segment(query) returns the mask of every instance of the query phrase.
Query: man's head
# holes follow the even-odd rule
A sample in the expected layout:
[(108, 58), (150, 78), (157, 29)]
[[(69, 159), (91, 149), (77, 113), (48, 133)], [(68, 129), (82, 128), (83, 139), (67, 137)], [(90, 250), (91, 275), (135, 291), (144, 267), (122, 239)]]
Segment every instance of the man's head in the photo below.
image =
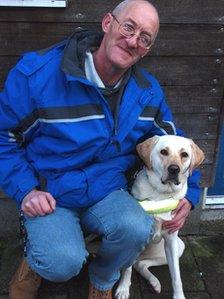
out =
[(156, 9), (147, 0), (125, 0), (118, 5), (111, 13), (106, 14), (102, 22), (102, 28), (105, 34), (101, 45), (103, 50), (105, 61), (110, 63), (114, 67), (123, 70), (127, 69), (148, 53), (155, 39), (159, 29), (159, 18)]

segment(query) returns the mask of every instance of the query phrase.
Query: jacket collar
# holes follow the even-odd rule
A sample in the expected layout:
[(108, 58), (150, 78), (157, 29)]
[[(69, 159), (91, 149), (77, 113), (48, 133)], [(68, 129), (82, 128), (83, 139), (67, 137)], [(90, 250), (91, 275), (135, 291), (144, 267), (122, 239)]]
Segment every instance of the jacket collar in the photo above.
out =
[(150, 88), (151, 84), (151, 82), (145, 77), (143, 73), (143, 69), (138, 66), (139, 65), (134, 65), (132, 68), (132, 74), (138, 86), (144, 89)]
[(91, 31), (80, 29), (74, 32), (68, 40), (64, 50), (61, 65), (61, 70), (67, 75), (69, 75), (77, 77), (85, 77), (84, 66), (86, 50), (93, 49), (93, 47), (97, 48), (100, 43), (102, 39), (102, 34), (101, 34)]

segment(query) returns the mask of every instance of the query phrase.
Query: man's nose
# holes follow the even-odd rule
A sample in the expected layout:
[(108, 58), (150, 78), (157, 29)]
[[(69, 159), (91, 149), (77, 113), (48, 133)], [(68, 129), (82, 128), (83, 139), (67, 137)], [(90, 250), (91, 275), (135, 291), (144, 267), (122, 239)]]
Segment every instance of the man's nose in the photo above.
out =
[(136, 48), (138, 47), (138, 36), (136, 35), (134, 35), (126, 39), (127, 43), (128, 43), (129, 47)]

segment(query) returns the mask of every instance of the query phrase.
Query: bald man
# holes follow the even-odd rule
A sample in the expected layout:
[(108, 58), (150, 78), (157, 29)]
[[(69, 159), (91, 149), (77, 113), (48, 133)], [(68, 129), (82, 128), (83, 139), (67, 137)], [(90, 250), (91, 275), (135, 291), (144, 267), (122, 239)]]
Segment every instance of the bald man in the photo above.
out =
[[(139, 60), (149, 53), (159, 29), (159, 18), (156, 9), (147, 1), (126, 0), (120, 3), (113, 11), (106, 14), (102, 22), (103, 34), (85, 30), (79, 30), (66, 40), (47, 49), (26, 54), (11, 71), (7, 79), (5, 90), (0, 95), (0, 183), (3, 190), (18, 203), (21, 213), (21, 220), (26, 246), (26, 255), (10, 283), (10, 299), (35, 299), (42, 278), (56, 282), (66, 281), (79, 273), (88, 256), (82, 232), (101, 235), (102, 241), (97, 256), (89, 265), (89, 299), (111, 299), (113, 286), (119, 278), (121, 269), (129, 267), (152, 237), (154, 230), (152, 217), (147, 214), (129, 193), (125, 174), (138, 160), (135, 150), (137, 144), (145, 139), (155, 135), (176, 134), (176, 129), (170, 112), (159, 84), (151, 74), (135, 65)], [(177, 230), (182, 226), (190, 209), (198, 200), (197, 179), (193, 175), (189, 184), (189, 193), (177, 220), (173, 220), (171, 228)], [(39, 176), (45, 180), (45, 189), (41, 189)]]

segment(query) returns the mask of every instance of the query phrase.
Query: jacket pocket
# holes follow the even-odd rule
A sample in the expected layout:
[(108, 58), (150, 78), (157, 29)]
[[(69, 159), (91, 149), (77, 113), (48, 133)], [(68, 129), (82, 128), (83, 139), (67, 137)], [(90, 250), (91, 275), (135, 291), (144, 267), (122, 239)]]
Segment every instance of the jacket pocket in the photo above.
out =
[(67, 207), (80, 207), (85, 205), (86, 199), (86, 195), (87, 187), (86, 178), (84, 172), (80, 170), (76, 170), (78, 171), (71, 171), (55, 176), (49, 180), (48, 179), (47, 185), (47, 189), (57, 201), (57, 204)]

